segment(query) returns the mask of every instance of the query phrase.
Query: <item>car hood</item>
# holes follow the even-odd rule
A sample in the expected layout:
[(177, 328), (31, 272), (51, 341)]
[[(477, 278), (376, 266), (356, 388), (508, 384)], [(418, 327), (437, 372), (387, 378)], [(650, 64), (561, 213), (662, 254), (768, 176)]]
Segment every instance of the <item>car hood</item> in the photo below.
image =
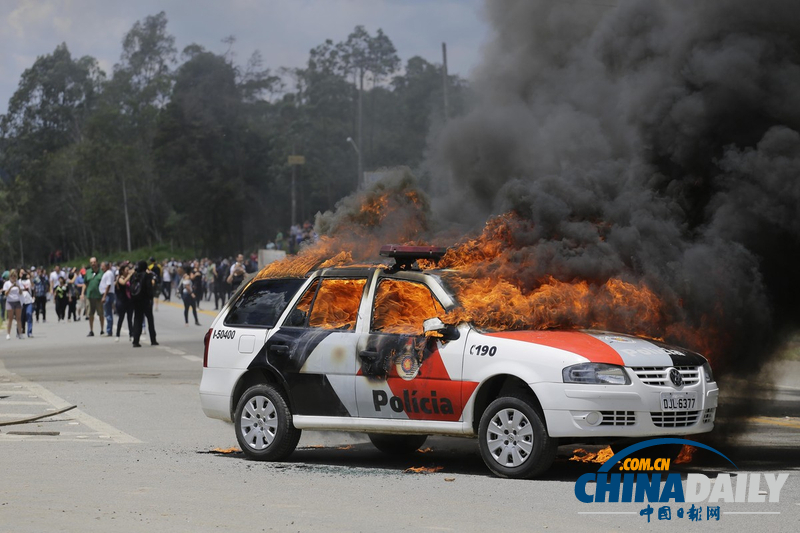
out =
[(561, 349), (581, 356), (593, 362), (604, 363), (633, 367), (701, 366), (707, 360), (697, 353), (681, 348), (672, 346), (656, 341), (612, 332), (589, 330), (578, 331), (527, 330), (487, 333), (489, 336)]

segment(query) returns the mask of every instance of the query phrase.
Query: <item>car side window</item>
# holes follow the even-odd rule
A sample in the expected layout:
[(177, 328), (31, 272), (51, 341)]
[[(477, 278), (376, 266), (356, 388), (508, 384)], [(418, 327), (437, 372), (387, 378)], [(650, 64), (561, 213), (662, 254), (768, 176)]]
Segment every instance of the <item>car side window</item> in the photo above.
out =
[(359, 308), (364, 288), (366, 284), (366, 279), (324, 279), (321, 283), (313, 302), (308, 321), (308, 327), (328, 329), (351, 330), (355, 328)]
[(384, 279), (379, 284), (376, 292), (371, 327), (371, 332), (417, 335), (423, 335), (423, 323), (426, 319), (443, 316), (445, 311), (428, 287), (421, 283), (402, 280)]
[(351, 330), (355, 328), (358, 312), (364, 289), (366, 285), (366, 279), (326, 279), (313, 282), (300, 299), (290, 314), (286, 326), (346, 330)]
[(272, 279), (259, 281), (250, 285), (236, 302), (224, 321), (225, 326), (274, 327), (278, 319), (285, 309), (291, 299), (306, 281), (302, 279)]

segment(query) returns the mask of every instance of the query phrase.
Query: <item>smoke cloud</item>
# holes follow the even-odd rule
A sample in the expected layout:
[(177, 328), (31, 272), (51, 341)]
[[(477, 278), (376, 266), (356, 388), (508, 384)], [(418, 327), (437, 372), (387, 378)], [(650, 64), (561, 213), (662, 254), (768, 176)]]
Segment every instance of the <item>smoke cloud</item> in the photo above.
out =
[[(707, 335), (719, 370), (754, 371), (774, 348), (781, 331), (798, 320), (798, 289), (793, 269), (800, 252), (800, 22), (796, 0), (749, 1), (647, 0), (620, 1), (617, 6), (588, 2), (512, 0), (486, 3), (485, 12), (494, 33), (475, 76), (476, 106), (465, 116), (450, 121), (432, 147), (428, 165), (436, 182), (449, 184), (447, 194), (431, 199), (437, 226), (481, 227), (489, 216), (512, 211), (531, 223), (515, 227), (514, 256), (527, 259), (519, 275), (521, 285), (531, 288), (547, 275), (564, 282), (585, 281), (600, 285), (613, 278), (645, 284), (665, 302), (673, 319)], [(669, 331), (652, 332), (672, 341)]]

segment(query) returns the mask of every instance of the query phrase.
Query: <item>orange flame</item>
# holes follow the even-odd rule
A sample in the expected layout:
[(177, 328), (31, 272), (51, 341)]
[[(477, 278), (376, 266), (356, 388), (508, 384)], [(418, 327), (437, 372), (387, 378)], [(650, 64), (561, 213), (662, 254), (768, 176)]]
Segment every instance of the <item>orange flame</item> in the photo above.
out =
[(673, 464), (687, 464), (691, 462), (694, 454), (698, 448), (690, 445), (684, 445), (681, 450)]
[[(424, 260), (417, 261), (422, 268), (437, 268), (460, 304), (446, 314), (436, 304), (428, 306), (429, 295), (403, 289), (394, 293), (403, 297), (403, 302), (393, 301), (390, 293), (377, 295), (376, 323), (381, 331), (420, 335), (419, 320), (438, 316), (449, 325), (467, 321), (484, 330), (575, 328), (616, 331), (679, 344), (701, 351), (712, 360), (725, 350), (725, 340), (715, 326), (714, 317), (704, 317), (698, 322), (688, 323), (680, 301), (645, 278), (562, 278), (555, 272), (542, 272), (537, 259), (542, 252), (537, 242), (530, 242), (535, 229), (532, 222), (512, 213), (489, 219), (480, 235), (462, 239), (450, 248), (438, 264)], [(277, 277), (304, 277), (315, 268), (382, 262), (378, 254), (381, 245), (389, 243), (424, 245), (428, 221), (428, 201), (408, 181), (379, 186), (341, 201), (336, 212), (318, 216), (316, 228), (323, 235), (318, 242), (301, 250), (298, 254), (267, 266), (255, 279)], [(319, 323), (330, 328), (351, 326), (352, 308), (339, 301), (332, 302)], [(438, 236), (436, 244), (453, 244)], [(722, 308), (713, 312), (722, 317)]]
[(419, 335), (423, 334), (421, 324), (425, 319), (444, 316), (444, 310), (427, 287), (422, 284), (396, 280), (386, 279), (380, 283), (376, 292), (372, 326), (372, 330), (387, 333)]
[(602, 464), (609, 460), (614, 454), (610, 446), (595, 453), (589, 452), (583, 448), (579, 448), (573, 451), (573, 456), (568, 460), (587, 463), (595, 463)]
[(229, 454), (242, 452), (239, 448), (235, 447), (230, 447), (232, 448), (215, 448), (211, 450), (213, 453), (224, 454)]

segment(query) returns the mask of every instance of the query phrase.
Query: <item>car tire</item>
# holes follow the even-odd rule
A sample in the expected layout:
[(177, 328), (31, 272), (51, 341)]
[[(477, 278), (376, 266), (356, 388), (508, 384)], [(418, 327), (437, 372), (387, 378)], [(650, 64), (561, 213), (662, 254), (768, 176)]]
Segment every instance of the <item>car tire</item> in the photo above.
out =
[(421, 447), (427, 439), (428, 435), (399, 435), (377, 434), (368, 434), (369, 439), (377, 449), (385, 453), (393, 455), (405, 455), (413, 453)]
[(543, 416), (525, 397), (507, 396), (496, 399), (488, 406), (481, 417), (479, 428), (479, 444), (481, 456), (489, 469), (498, 476), (506, 478), (523, 479), (537, 476), (548, 470), (555, 458), (558, 440), (549, 436), (543, 422)]
[(293, 426), (291, 413), (285, 399), (279, 390), (268, 384), (261, 384), (249, 388), (240, 399), (236, 408), (234, 421), (237, 440), (244, 454), (251, 459), (269, 461), (280, 461), (289, 456), (296, 447), (302, 432)]

